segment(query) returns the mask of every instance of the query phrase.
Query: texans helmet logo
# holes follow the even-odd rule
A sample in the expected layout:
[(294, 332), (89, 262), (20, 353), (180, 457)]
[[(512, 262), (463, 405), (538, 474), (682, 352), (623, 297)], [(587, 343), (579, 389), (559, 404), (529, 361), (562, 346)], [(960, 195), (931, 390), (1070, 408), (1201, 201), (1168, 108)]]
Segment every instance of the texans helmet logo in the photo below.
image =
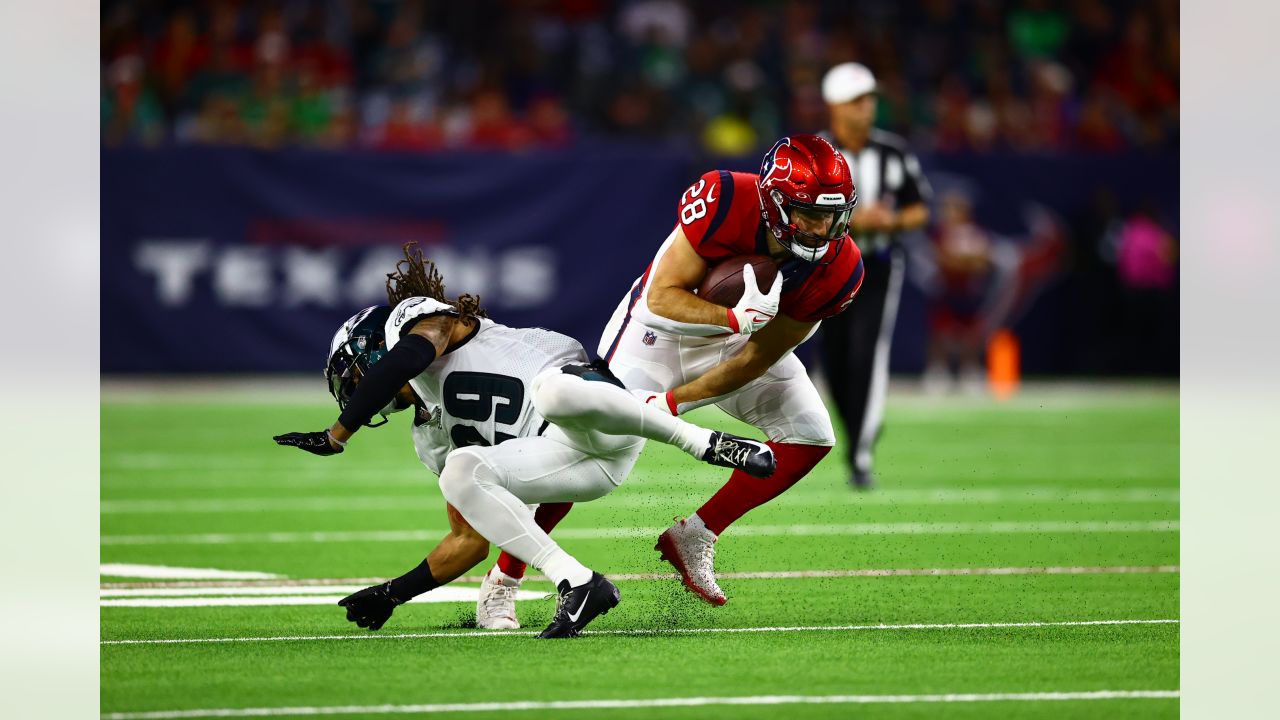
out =
[(790, 180), (793, 169), (791, 158), (777, 158), (778, 151), (783, 145), (790, 146), (790, 138), (781, 138), (765, 157), (761, 171), (761, 185), (766, 185), (772, 180), (783, 182)]

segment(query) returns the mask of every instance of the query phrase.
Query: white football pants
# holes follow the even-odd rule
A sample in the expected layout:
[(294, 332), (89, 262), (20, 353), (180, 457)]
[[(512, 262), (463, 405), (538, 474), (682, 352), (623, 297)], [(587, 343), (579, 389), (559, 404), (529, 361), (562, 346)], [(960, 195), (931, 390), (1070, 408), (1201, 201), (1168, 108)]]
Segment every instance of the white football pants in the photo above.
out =
[[(604, 356), (613, 350), (608, 359), (610, 370), (631, 390), (667, 391), (696, 379), (739, 352), (748, 337), (708, 338), (681, 336), (649, 328), (637, 322), (624, 322), (616, 315), (602, 335), (598, 351)], [(728, 414), (761, 430), (772, 442), (827, 446), (834, 446), (836, 438), (828, 410), (801, 361), (792, 353), (787, 353), (761, 376), (733, 393), (694, 405), (715, 404)]]
[(515, 557), (551, 575), (544, 565), (564, 560), (556, 543), (536, 523), (530, 506), (547, 502), (583, 502), (603, 497), (623, 482), (636, 462), (646, 437), (690, 450), (708, 438), (710, 432), (673, 417), (607, 382), (589, 381), (552, 367), (536, 376), (531, 386), (534, 406), (551, 424), (542, 436), (515, 438), (494, 446), (470, 446), (450, 451), (438, 481), (446, 500), (457, 509), (476, 531)]

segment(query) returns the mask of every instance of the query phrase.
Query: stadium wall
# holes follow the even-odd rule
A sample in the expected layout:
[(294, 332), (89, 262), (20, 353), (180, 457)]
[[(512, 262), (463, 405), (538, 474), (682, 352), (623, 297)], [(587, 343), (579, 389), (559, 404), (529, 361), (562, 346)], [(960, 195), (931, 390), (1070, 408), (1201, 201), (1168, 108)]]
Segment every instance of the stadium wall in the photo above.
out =
[[(588, 143), (566, 152), (413, 154), (183, 147), (159, 150), (103, 149), (101, 166), (102, 232), (102, 372), (114, 374), (318, 372), (334, 328), (357, 309), (383, 300), (383, 282), (407, 241), (420, 242), (442, 270), (451, 293), (478, 292), (494, 319), (508, 324), (545, 326), (576, 337), (592, 350), (608, 316), (670, 230), (680, 192), (710, 164), (733, 169), (755, 169), (752, 158), (709, 161), (677, 148)], [(1049, 211), (1064, 228), (1064, 251), (1051, 257), (1015, 316), (1026, 372), (1033, 374), (1113, 374), (1141, 366), (1146, 374), (1177, 374), (1177, 359), (1156, 345), (1132, 351), (1151, 355), (1132, 365), (1116, 355), (1120, 290), (1094, 256), (1107, 211), (1119, 218), (1160, 197), (1154, 209), (1176, 236), (1178, 170), (1177, 155), (1063, 156), (998, 155), (921, 157), (925, 170), (941, 192), (957, 187), (971, 197), (983, 226), (1015, 243), (1032, 236), (1026, 217), (1035, 208)], [(902, 302), (892, 363), (896, 372), (916, 372), (923, 366), (926, 338), (924, 296), (909, 282)], [(1172, 297), (1173, 345), (1176, 349), (1176, 290)]]

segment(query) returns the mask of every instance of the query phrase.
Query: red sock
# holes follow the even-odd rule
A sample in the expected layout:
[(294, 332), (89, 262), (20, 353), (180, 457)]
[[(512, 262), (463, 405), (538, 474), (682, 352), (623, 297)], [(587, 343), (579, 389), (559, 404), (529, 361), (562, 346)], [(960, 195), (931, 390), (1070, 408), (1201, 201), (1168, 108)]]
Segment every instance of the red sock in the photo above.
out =
[(728, 482), (698, 510), (697, 514), (711, 531), (718, 534), (749, 511), (777, 497), (810, 472), (831, 449), (829, 446), (821, 446), (768, 442), (768, 446), (773, 450), (777, 464), (774, 474), (766, 479), (755, 478), (739, 470), (733, 472)]
[[(549, 533), (568, 513), (574, 503), (549, 503), (540, 505), (535, 512), (535, 521), (540, 528)], [(510, 577), (518, 579), (523, 577), (527, 567), (525, 563), (504, 551), (499, 554), (496, 564), (500, 571)]]

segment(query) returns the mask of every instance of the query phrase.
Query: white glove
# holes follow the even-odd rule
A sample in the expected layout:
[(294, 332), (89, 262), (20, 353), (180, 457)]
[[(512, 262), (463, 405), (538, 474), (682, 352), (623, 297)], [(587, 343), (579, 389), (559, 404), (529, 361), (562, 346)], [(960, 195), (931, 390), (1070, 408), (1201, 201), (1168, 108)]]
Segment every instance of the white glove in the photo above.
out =
[(670, 392), (651, 391), (641, 390), (630, 390), (631, 394), (643, 403), (653, 407), (673, 416), (678, 412), (673, 408), (671, 394)]
[(735, 307), (729, 310), (730, 328), (739, 334), (748, 335), (759, 330), (775, 317), (779, 309), (783, 280), (782, 274), (778, 273), (767, 295), (760, 292), (752, 264), (745, 264), (743, 270), (744, 289), (743, 296)]

